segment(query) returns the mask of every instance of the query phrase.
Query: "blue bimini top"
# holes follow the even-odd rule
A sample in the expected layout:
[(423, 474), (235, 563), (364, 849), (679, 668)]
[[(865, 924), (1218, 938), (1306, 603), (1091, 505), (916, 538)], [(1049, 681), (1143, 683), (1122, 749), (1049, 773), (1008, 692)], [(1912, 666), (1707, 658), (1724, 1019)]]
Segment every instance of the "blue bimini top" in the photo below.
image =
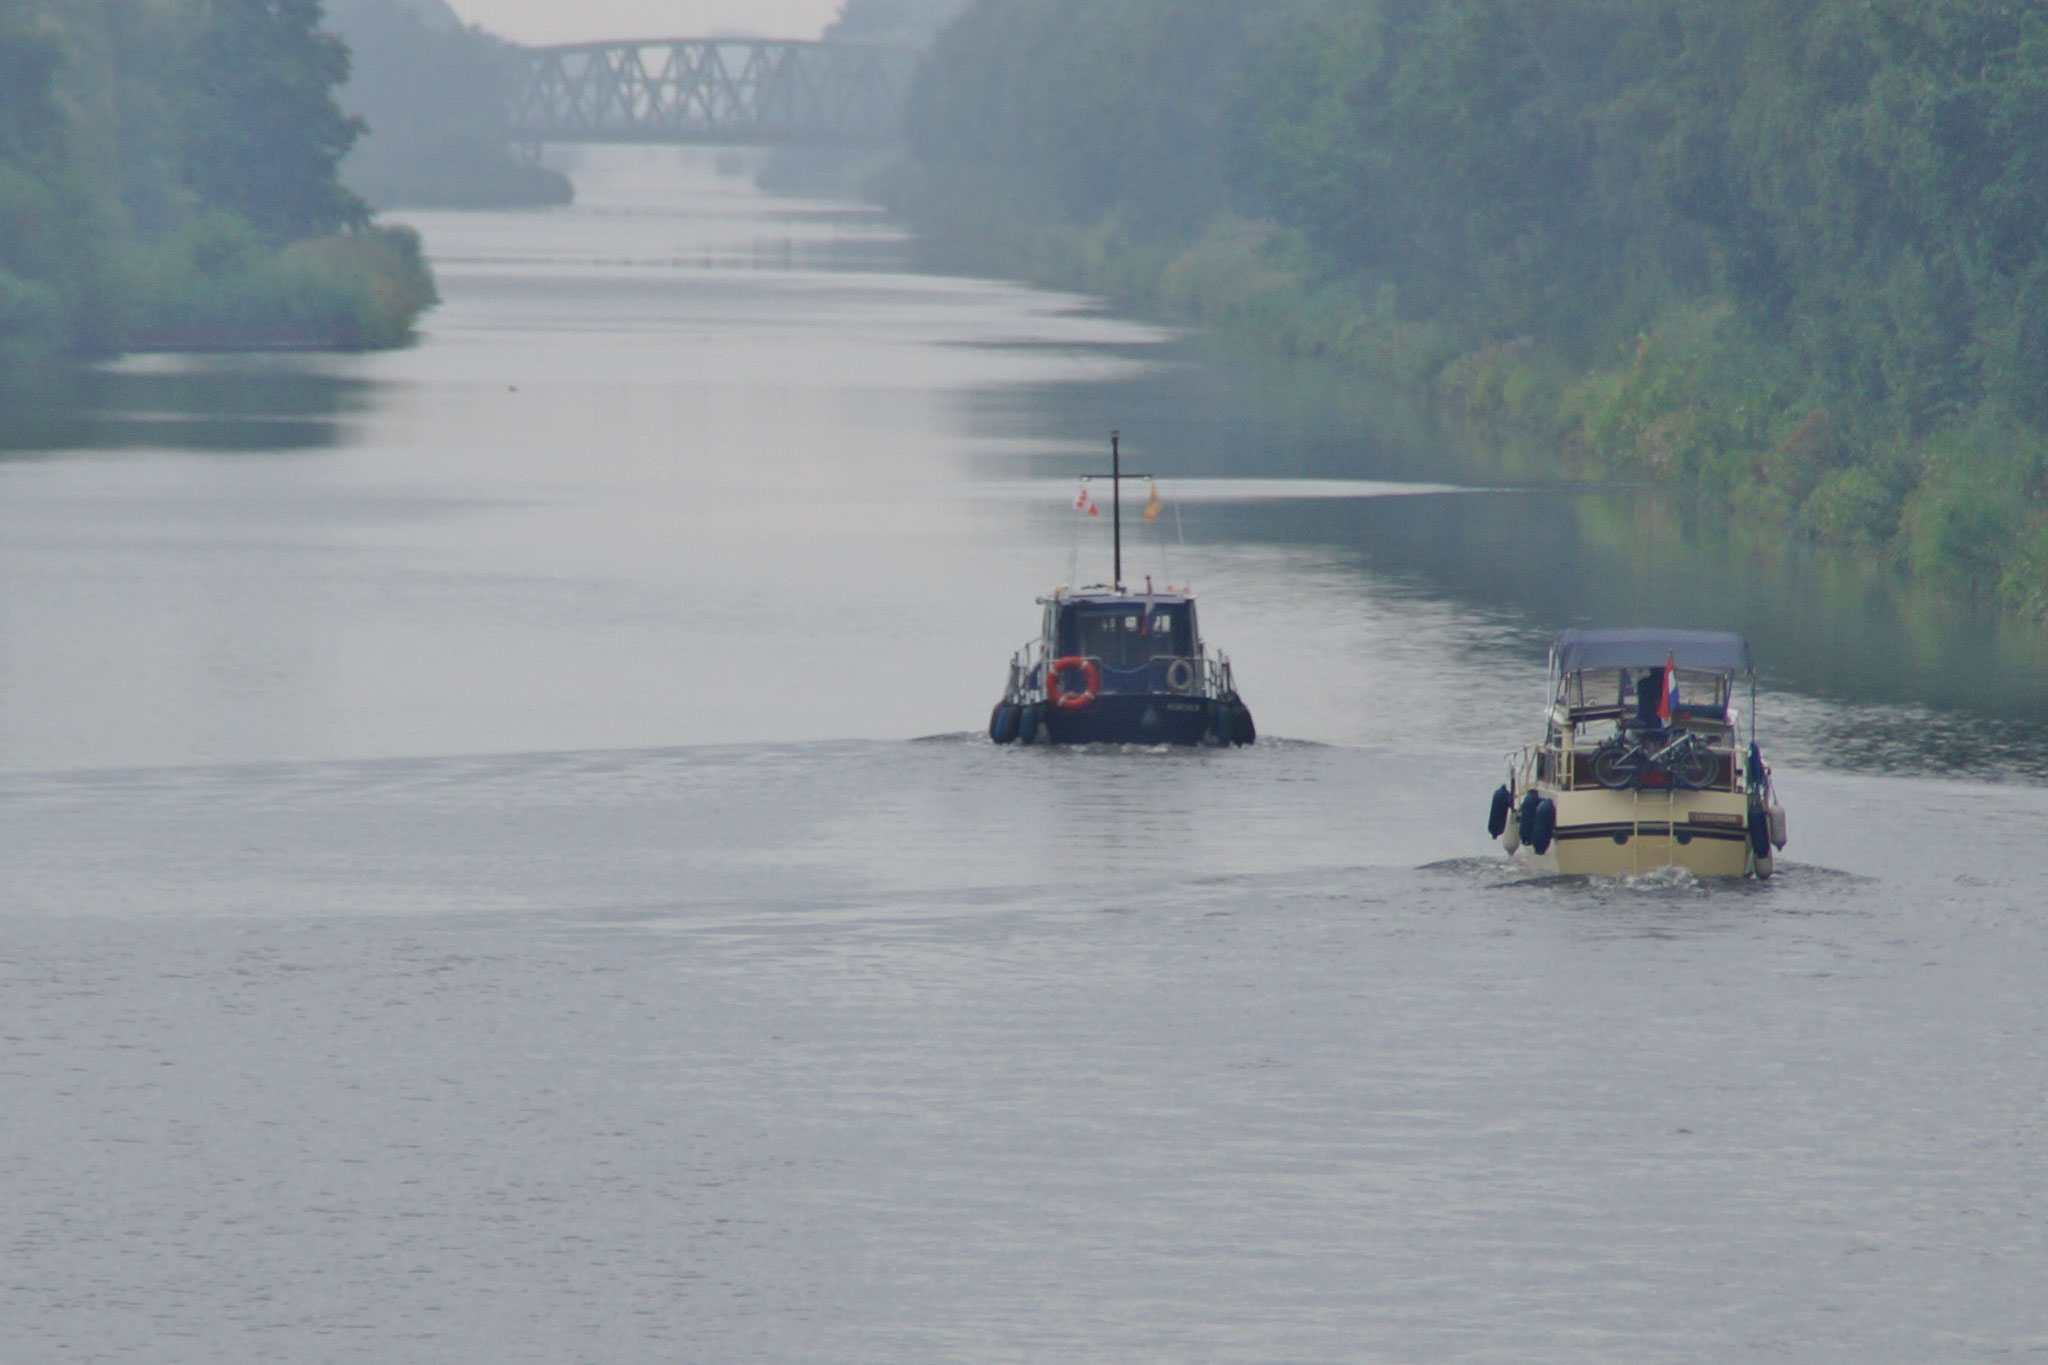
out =
[(1680, 669), (1748, 673), (1754, 669), (1744, 638), (1733, 633), (1643, 628), (1628, 629), (1570, 629), (1559, 635), (1552, 648), (1553, 667), (1562, 674), (1609, 668), (1660, 668), (1669, 656)]

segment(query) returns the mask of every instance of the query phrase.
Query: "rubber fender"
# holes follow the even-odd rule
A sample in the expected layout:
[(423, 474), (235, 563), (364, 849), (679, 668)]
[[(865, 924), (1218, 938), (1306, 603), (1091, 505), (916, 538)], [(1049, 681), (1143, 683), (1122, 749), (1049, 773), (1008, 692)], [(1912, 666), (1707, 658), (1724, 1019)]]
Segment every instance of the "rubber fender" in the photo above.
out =
[(1533, 845), (1535, 819), (1537, 807), (1541, 799), (1533, 787), (1523, 795), (1517, 815), (1517, 830), (1520, 841), (1524, 844)]
[(1487, 823), (1487, 830), (1490, 838), (1498, 839), (1506, 829), (1509, 815), (1514, 803), (1512, 794), (1506, 786), (1502, 784), (1492, 795)]
[(1041, 722), (1041, 707), (1035, 703), (1022, 706), (1019, 712), (1017, 736), (1018, 742), (1028, 745), (1034, 743), (1037, 737)]
[(1233, 700), (1228, 705), (1232, 728), (1231, 743), (1238, 745), (1250, 745), (1255, 743), (1257, 735), (1256, 726), (1249, 708), (1240, 700)]
[(1788, 842), (1787, 816), (1783, 808), (1778, 806), (1769, 806), (1767, 810), (1770, 840), (1775, 849), (1782, 850)]
[(1218, 702), (1211, 705), (1211, 728), (1218, 745), (1228, 746), (1233, 743), (1233, 727), (1231, 711), (1227, 704)]
[(1541, 855), (1547, 852), (1554, 840), (1556, 824), (1556, 807), (1551, 799), (1543, 799), (1537, 805), (1531, 847), (1534, 853)]
[(1016, 740), (1018, 733), (1018, 706), (1005, 702), (997, 705), (991, 715), (989, 731), (991, 739), (999, 745), (1008, 744)]
[(1748, 835), (1752, 852), (1759, 861), (1769, 859), (1772, 855), (1770, 820), (1767, 811), (1761, 806), (1751, 806), (1748, 818)]

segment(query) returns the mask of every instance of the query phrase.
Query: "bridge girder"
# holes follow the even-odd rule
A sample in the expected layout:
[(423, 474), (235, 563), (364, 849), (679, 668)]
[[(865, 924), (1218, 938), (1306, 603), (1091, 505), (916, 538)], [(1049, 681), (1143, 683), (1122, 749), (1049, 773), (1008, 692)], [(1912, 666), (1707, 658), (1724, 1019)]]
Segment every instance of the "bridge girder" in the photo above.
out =
[(851, 147), (886, 145), (900, 138), (904, 106), (921, 54), (909, 50), (818, 42), (700, 39), (673, 39), (579, 44), (520, 49), (512, 102), (512, 130), (516, 139), (530, 143), (556, 141), (750, 146)]

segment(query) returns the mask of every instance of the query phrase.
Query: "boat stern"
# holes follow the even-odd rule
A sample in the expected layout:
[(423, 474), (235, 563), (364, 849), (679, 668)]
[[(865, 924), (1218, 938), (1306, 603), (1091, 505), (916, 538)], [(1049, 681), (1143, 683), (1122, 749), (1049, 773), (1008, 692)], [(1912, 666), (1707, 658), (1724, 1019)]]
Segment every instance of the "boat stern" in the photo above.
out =
[(1633, 876), (1677, 867), (1701, 877), (1742, 877), (1754, 871), (1747, 796), (1739, 792), (1668, 790), (1561, 790), (1540, 788), (1539, 800), (1553, 801), (1555, 812), (1548, 847), (1540, 854), (1525, 843), (1524, 851), (1540, 868), (1560, 875)]

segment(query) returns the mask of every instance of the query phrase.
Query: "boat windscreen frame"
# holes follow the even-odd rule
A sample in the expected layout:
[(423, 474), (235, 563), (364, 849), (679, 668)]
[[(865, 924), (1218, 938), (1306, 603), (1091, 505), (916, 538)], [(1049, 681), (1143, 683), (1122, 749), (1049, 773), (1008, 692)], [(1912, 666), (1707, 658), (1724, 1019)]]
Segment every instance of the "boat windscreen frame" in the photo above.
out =
[[(1554, 712), (1561, 711), (1567, 724), (1575, 724), (1577, 708), (1566, 697), (1566, 679), (1587, 673), (1611, 669), (1636, 669), (1663, 668), (1664, 658), (1653, 661), (1631, 655), (1632, 662), (1613, 662), (1596, 655), (1597, 662), (1568, 669), (1562, 666), (1563, 650), (1553, 644), (1547, 671), (1551, 704)], [(1679, 660), (1675, 649), (1666, 651), (1681, 672), (1713, 673), (1728, 679), (1728, 697), (1733, 700), (1737, 674), (1746, 676), (1749, 694), (1747, 714), (1749, 743), (1754, 746), (1756, 738), (1758, 684), (1754, 668), (1749, 666), (1747, 647), (1738, 637), (1726, 636), (1741, 648), (1742, 666), (1715, 667)], [(1656, 634), (1668, 640), (1682, 632), (1626, 632), (1647, 637)]]
[(1191, 595), (1154, 593), (1058, 597), (1046, 599), (1045, 646), (1050, 657), (1073, 653), (1080, 645), (1069, 646), (1063, 635), (1069, 626), (1079, 635), (1082, 620), (1112, 619), (1133, 611), (1146, 615), (1161, 611), (1172, 613), (1176, 624), (1168, 628), (1177, 635), (1184, 634), (1185, 653), (1174, 653), (1169, 656), (1201, 660), (1205, 654), (1196, 605)]

